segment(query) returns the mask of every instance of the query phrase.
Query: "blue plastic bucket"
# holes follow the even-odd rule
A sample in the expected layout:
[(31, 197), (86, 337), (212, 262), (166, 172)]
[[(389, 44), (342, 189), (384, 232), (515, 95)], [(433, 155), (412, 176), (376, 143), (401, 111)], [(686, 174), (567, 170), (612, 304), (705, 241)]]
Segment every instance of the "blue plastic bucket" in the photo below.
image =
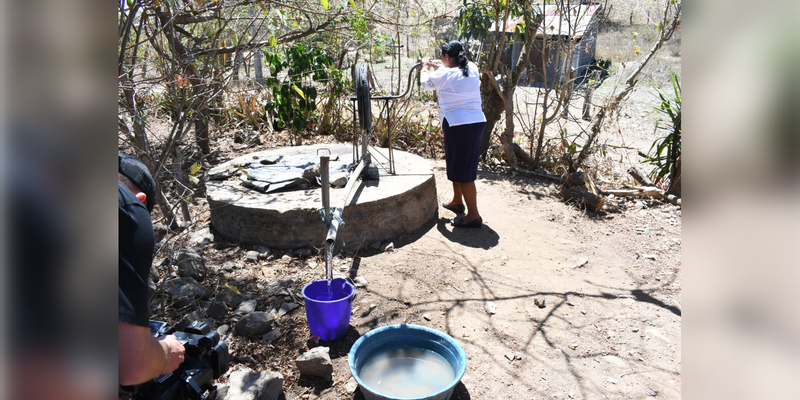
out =
[(337, 278), (332, 280), (330, 293), (327, 280), (318, 280), (305, 285), (302, 292), (305, 302), (306, 314), (311, 334), (318, 337), (323, 341), (329, 341), (337, 339), (345, 335), (349, 325), (352, 307), (352, 302), (355, 292), (355, 287), (344, 278)]
[[(398, 324), (377, 328), (361, 336), (352, 346), (348, 356), (348, 365), (353, 376), (360, 386), (366, 400), (393, 400), (397, 399), (410, 400), (447, 400), (466, 371), (466, 356), (461, 346), (450, 336), (442, 332), (423, 326), (407, 324)], [(368, 387), (360, 377), (361, 368), (372, 356), (390, 349), (414, 347), (432, 351), (442, 356), (452, 367), (455, 377), (446, 388), (422, 397), (396, 397), (380, 392), (373, 388)]]

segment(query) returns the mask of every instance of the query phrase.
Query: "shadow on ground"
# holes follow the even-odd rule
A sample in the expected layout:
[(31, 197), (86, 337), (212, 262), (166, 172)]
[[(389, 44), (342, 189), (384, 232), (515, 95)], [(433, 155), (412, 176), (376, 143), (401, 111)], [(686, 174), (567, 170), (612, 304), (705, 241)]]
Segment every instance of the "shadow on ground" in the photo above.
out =
[(440, 217), (437, 223), (437, 229), (443, 237), (452, 242), (460, 244), (467, 247), (480, 248), (487, 250), (498, 245), (499, 241), (499, 236), (486, 222), (479, 229), (471, 228), (455, 228), (450, 225), (450, 219)]

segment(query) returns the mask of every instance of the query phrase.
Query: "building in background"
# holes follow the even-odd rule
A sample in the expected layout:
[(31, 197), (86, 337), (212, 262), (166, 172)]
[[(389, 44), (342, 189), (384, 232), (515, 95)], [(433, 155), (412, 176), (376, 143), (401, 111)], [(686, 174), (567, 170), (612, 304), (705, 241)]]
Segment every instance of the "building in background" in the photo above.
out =
[[(544, 5), (544, 19), (538, 30), (530, 57), (530, 64), (526, 72), (521, 76), (519, 85), (541, 87), (551, 87), (556, 83), (563, 83), (571, 79), (575, 82), (580, 82), (587, 73), (589, 66), (595, 63), (596, 44), (598, 35), (599, 17), (602, 6), (598, 4), (582, 4), (571, 6), (568, 12), (563, 12), (555, 5)], [(512, 42), (504, 54), (503, 61), (513, 69), (517, 64), (523, 44), (522, 42)], [(522, 17), (509, 23), (505, 30), (507, 40), (512, 41), (515, 28), (522, 21)], [(574, 51), (568, 51), (570, 43), (574, 43)]]

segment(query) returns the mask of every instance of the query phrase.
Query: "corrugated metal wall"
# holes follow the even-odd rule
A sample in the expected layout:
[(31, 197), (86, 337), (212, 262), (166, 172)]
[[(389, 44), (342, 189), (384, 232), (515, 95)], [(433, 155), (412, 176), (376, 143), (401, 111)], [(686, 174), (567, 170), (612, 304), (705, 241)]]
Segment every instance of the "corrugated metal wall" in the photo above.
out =
[(544, 49), (544, 39), (540, 37), (535, 43), (531, 56), (531, 65), (526, 74), (522, 76), (518, 84), (524, 86), (545, 87), (545, 71), (546, 73), (547, 87), (552, 87), (556, 82), (563, 83), (568, 74), (570, 68), (575, 70), (575, 82), (580, 82), (595, 59), (598, 30), (598, 20), (592, 12), (591, 19), (582, 35), (575, 44), (575, 51), (571, 60), (565, 60), (563, 53), (558, 47), (559, 40), (566, 46), (569, 40), (568, 36), (553, 35), (547, 39), (547, 49)]
[(597, 38), (598, 28), (596, 23), (595, 26), (586, 32), (576, 45), (576, 51), (572, 66), (576, 71), (576, 79), (579, 81), (586, 73), (588, 66), (592, 64), (593, 60), (595, 59)]
[[(599, 10), (599, 5), (589, 14), (590, 22), (577, 28), (577, 35), (580, 35), (575, 44), (575, 50), (571, 60), (566, 59), (564, 53), (558, 45), (566, 46), (570, 40), (569, 36), (556, 34), (548, 37), (545, 50), (545, 40), (540, 36), (536, 41), (530, 56), (530, 65), (525, 73), (521, 77), (518, 84), (522, 86), (545, 87), (545, 78), (549, 87), (553, 87), (555, 83), (563, 83), (568, 76), (570, 68), (575, 70), (574, 78), (576, 82), (580, 82), (595, 58), (598, 32), (598, 21), (594, 11)], [(511, 43), (503, 53), (500, 61), (512, 69), (516, 66), (522, 47), (522, 43)], [(512, 32), (505, 32), (508, 42), (512, 40), (513, 36)]]

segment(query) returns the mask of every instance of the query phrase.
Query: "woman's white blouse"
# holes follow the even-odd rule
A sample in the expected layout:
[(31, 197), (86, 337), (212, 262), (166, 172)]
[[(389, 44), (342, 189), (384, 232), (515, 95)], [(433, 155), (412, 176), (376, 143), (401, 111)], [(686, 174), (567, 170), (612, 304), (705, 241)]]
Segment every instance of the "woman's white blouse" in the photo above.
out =
[(481, 122), (485, 122), (486, 120), (481, 108), (480, 85), (479, 71), (474, 63), (469, 62), (467, 66), (469, 71), (469, 76), (465, 77), (461, 69), (442, 67), (435, 71), (430, 72), (422, 71), (420, 79), (425, 88), (431, 90), (438, 90), (438, 103), (440, 111), (440, 123), (446, 118), (450, 126), (455, 126)]

